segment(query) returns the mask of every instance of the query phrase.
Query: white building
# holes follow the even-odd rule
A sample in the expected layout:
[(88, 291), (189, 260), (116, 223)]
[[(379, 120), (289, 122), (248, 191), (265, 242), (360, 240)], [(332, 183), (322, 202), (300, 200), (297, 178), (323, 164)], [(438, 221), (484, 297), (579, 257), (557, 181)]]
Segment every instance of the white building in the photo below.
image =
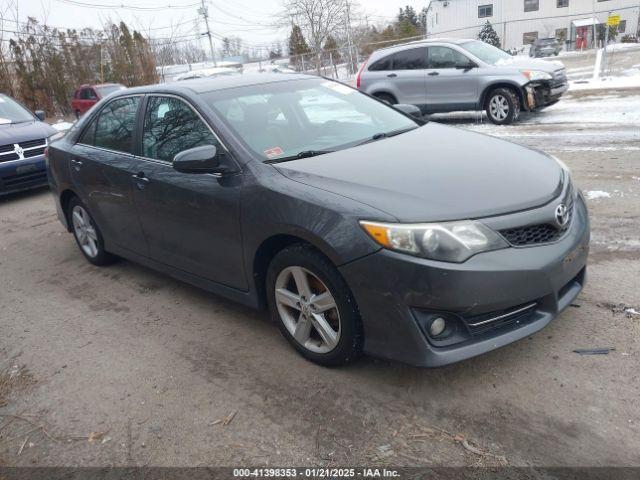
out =
[(639, 27), (640, 1), (636, 0), (431, 0), (427, 20), (427, 29), (428, 37), (475, 38), (484, 24), (489, 21), (499, 35), (504, 49), (518, 48), (532, 42), (537, 38), (555, 37), (561, 40), (567, 49), (592, 48), (594, 33), (598, 31), (597, 25), (605, 23), (610, 13), (620, 15), (619, 37), (629, 34), (637, 36)]

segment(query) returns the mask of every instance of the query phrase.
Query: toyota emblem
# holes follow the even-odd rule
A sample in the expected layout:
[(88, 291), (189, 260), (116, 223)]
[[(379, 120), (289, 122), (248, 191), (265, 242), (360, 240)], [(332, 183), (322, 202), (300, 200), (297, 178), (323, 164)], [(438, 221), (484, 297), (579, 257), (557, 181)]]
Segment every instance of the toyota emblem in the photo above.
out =
[(561, 204), (556, 207), (555, 214), (555, 218), (557, 223), (560, 228), (565, 228), (569, 222), (570, 219), (568, 207), (564, 204)]

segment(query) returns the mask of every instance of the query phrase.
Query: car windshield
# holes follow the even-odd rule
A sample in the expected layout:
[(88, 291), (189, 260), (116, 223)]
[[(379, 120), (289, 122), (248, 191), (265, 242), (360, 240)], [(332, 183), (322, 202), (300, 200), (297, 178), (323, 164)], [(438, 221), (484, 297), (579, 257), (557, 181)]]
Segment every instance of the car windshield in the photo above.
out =
[(539, 43), (542, 45), (548, 45), (556, 43), (556, 40), (553, 38), (545, 38), (547, 39), (543, 39), (539, 40)]
[(460, 44), (460, 46), (484, 62), (493, 65), (511, 58), (511, 55), (498, 48), (481, 41), (471, 41)]
[(11, 98), (3, 94), (0, 94), (0, 124), (6, 124), (30, 122), (35, 120), (34, 116), (27, 109), (23, 107)]
[(96, 86), (95, 89), (98, 93), (101, 98), (104, 98), (112, 93), (113, 93), (122, 89), (123, 89), (127, 88), (120, 84), (111, 84), (113, 85), (108, 85)]
[(266, 161), (276, 162), (280, 159), (299, 156), (301, 158), (346, 148), (369, 141), (375, 141), (419, 127), (417, 122), (388, 106), (338, 82), (321, 79), (305, 79), (268, 83), (213, 92), (204, 94), (204, 99), (247, 146)]

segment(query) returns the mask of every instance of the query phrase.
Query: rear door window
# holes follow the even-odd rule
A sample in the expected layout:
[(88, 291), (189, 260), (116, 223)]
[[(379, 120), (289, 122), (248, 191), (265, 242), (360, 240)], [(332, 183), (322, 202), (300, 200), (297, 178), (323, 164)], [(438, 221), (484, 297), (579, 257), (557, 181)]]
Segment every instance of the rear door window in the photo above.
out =
[(116, 99), (108, 103), (100, 112), (83, 133), (79, 141), (81, 143), (116, 151), (133, 154), (134, 138), (135, 127), (137, 110), (140, 102), (140, 97), (136, 96)]
[(368, 69), (370, 71), (387, 71), (392, 69), (392, 55), (389, 55), (373, 63)]
[(96, 93), (95, 92), (92, 88), (85, 88), (81, 90), (80, 97), (81, 99), (88, 100), (96, 99), (97, 97)]
[(406, 50), (393, 54), (393, 70), (417, 70), (426, 68), (426, 48), (416, 48), (414, 49)]

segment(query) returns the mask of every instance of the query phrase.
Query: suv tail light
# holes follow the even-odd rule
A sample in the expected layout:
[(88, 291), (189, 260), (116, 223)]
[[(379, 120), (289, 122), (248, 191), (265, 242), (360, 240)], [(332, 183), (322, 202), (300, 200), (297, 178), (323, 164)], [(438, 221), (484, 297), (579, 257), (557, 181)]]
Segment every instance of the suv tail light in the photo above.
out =
[(356, 88), (360, 89), (361, 83), (361, 76), (368, 62), (368, 58), (364, 60), (358, 72), (356, 80)]

